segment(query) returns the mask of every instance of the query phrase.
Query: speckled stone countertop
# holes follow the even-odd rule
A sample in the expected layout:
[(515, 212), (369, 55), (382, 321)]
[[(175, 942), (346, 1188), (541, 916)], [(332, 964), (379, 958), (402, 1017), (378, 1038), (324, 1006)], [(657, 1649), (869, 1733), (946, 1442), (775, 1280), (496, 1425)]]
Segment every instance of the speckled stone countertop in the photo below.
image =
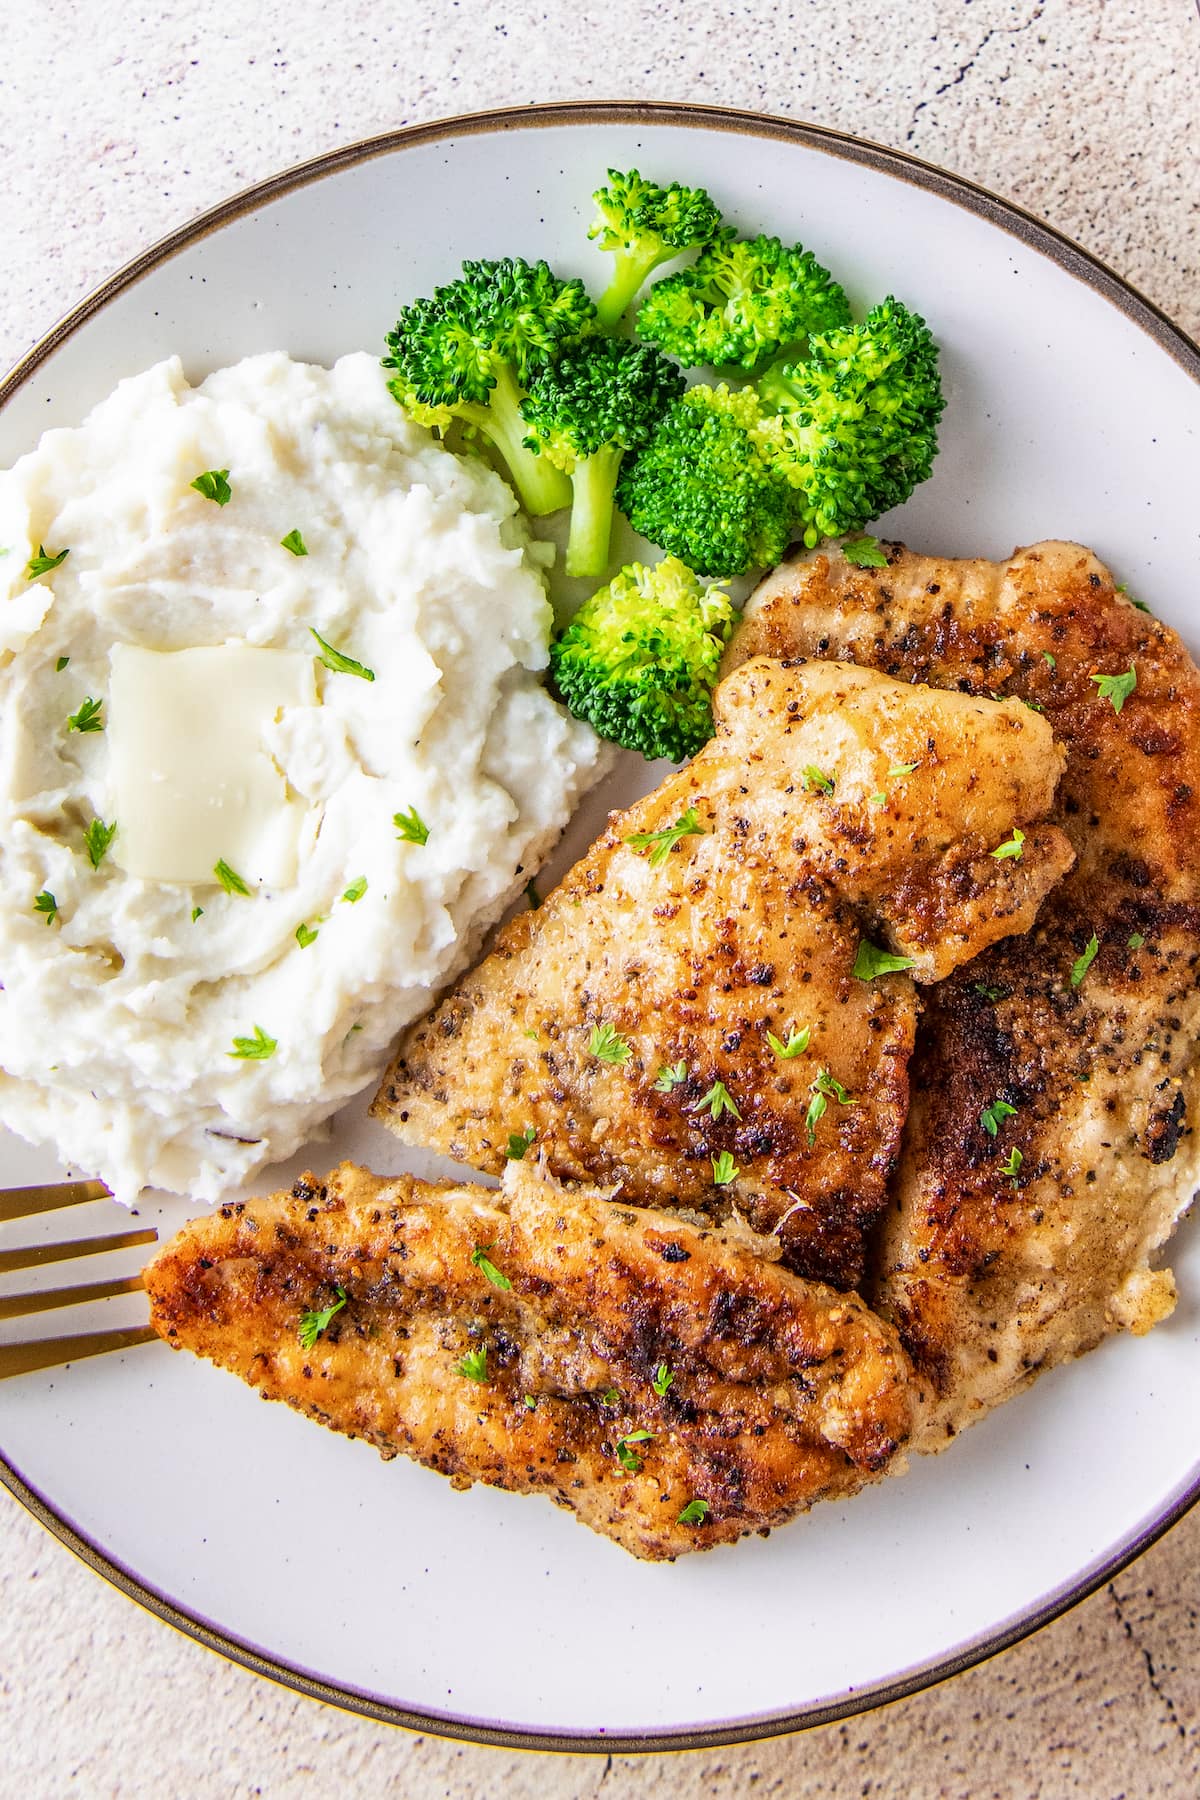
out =
[[(1094, 250), (1192, 332), (1200, 335), (1200, 19), (1194, 0), (745, 0), (606, 0), (606, 4), (379, 0), (260, 0), (255, 10), (46, 1), (7, 10), (0, 87), (0, 366), (11, 362), (99, 280), (166, 231), (252, 181), (313, 154), (401, 124), (494, 105), (569, 98), (654, 97), (722, 103), (814, 120), (913, 151), (1010, 196)], [(1200, 1790), (1200, 1515), (1192, 1515), (1108, 1588), (1021, 1646), (929, 1693), (814, 1733), (733, 1749), (654, 1757), (545, 1758), (439, 1742), (338, 1713), (235, 1668), (143, 1613), (75, 1561), (0, 1490), (0, 1797), (385, 1795), (556, 1800), (575, 1797), (863, 1796), (878, 1800), (1193, 1799)]]

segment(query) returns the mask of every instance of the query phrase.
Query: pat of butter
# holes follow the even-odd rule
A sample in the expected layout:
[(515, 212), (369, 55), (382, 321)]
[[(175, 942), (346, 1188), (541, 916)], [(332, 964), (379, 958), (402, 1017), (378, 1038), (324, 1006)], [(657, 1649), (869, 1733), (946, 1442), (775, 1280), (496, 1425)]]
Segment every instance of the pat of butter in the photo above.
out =
[(286, 707), (316, 705), (314, 658), (306, 654), (239, 645), (160, 652), (119, 644), (112, 647), (106, 730), (112, 817), (119, 825), (110, 855), (129, 875), (167, 883), (214, 884), (214, 867), (221, 859), (247, 881), (277, 888), (289, 886), (296, 878), (299, 837), (310, 807), (293, 794), (263, 743), (264, 730)]

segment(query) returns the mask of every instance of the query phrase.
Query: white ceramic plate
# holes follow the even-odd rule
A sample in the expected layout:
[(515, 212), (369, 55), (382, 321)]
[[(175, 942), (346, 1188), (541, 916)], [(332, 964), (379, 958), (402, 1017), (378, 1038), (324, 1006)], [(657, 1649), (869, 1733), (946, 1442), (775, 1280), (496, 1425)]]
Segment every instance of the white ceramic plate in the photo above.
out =
[[(1200, 1382), (1196, 1382), (1200, 1236), (1185, 1224), (1173, 1253), (1183, 1297), (1174, 1319), (1140, 1342), (1125, 1337), (1043, 1380), (935, 1461), (771, 1537), (670, 1566), (642, 1566), (543, 1502), (478, 1489), (459, 1496), (437, 1476), (321, 1431), (205, 1365), (155, 1345), (0, 1386), (0, 1478), (88, 1561), (161, 1615), (248, 1665), (375, 1716), (481, 1739), (577, 1749), (695, 1745), (810, 1724), (913, 1689), (1008, 1643), (1094, 1587), (1191, 1503), (1200, 1489)], [(58, 327), (1, 389), (0, 464), (18, 455), (50, 424), (74, 422), (120, 378), (178, 350), (193, 377), (260, 348), (328, 362), (349, 348), (379, 348), (399, 302), (452, 275), (462, 255), (526, 254), (598, 283), (604, 262), (586, 240), (590, 193), (611, 164), (706, 184), (740, 225), (804, 241), (865, 304), (894, 291), (926, 314), (943, 346), (949, 401), (936, 475), (888, 526), (920, 550), (998, 556), (1045, 535), (1085, 541), (1199, 649), (1200, 514), (1195, 503), (1200, 405), (1200, 351), (1107, 271), (1016, 209), (910, 159), (806, 126), (702, 109), (614, 105), (534, 109), (427, 126), (333, 154), (222, 207), (142, 258)], [(357, 1107), (340, 1120), (335, 1148), (393, 1172), (405, 1157)], [(2, 1146), (4, 1183), (58, 1172), (11, 1140)], [(121, 1323), (137, 1301), (115, 1301), (95, 1323)]]

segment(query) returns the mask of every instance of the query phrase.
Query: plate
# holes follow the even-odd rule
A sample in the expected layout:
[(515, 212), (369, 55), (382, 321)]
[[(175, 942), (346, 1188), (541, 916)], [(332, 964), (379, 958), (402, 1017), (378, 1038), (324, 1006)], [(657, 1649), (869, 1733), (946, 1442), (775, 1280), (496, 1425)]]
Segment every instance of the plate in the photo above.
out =
[[(58, 1535), (134, 1598), (225, 1654), (327, 1700), (418, 1728), (488, 1741), (576, 1750), (700, 1746), (815, 1724), (913, 1690), (1010, 1643), (1102, 1582), (1193, 1502), (1200, 1491), (1199, 1234), (1185, 1224), (1173, 1248), (1183, 1298), (1174, 1317), (1144, 1340), (1124, 1338), (1049, 1376), (966, 1435), (949, 1454), (763, 1540), (667, 1566), (641, 1566), (545, 1503), (480, 1489), (457, 1495), (438, 1477), (322, 1431), (199, 1362), (155, 1346), (0, 1386), (0, 1477)], [(1161, 315), (1087, 255), (1016, 209), (913, 159), (809, 126), (703, 108), (611, 104), (520, 109), (419, 127), (333, 153), (225, 204), (138, 259), (59, 325), (0, 388), (0, 463), (16, 457), (49, 425), (73, 423), (120, 378), (178, 350), (191, 377), (263, 348), (327, 362), (350, 348), (379, 348), (401, 300), (451, 276), (463, 255), (546, 257), (558, 271), (601, 282), (603, 259), (586, 238), (591, 192), (612, 164), (708, 185), (733, 220), (804, 242), (845, 281), (857, 306), (895, 292), (926, 315), (942, 345), (949, 403), (936, 475), (886, 527), (920, 550), (996, 557), (1043, 536), (1085, 541), (1200, 650), (1195, 588), (1200, 528), (1194, 497), (1200, 418), (1200, 353)], [(364, 1100), (339, 1118), (334, 1139), (288, 1167), (353, 1153), (385, 1173), (406, 1166), (400, 1146), (366, 1119)], [(6, 1139), (3, 1182), (54, 1177), (47, 1159)], [(96, 1322), (119, 1323), (136, 1301), (119, 1300)], [(171, 1203), (156, 1222), (170, 1229), (185, 1210)]]

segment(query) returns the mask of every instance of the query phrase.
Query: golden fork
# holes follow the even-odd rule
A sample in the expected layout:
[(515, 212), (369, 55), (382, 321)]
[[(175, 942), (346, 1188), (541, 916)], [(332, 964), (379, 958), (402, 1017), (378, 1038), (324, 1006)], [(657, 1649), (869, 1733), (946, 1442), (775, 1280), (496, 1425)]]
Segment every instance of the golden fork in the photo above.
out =
[[(158, 1334), (148, 1325), (0, 1345), (0, 1380), (155, 1340)], [(54, 1242), (0, 1250), (0, 1275), (157, 1241), (157, 1232), (150, 1227), (65, 1242)], [(143, 1283), (140, 1273), (130, 1276), (9, 1295), (0, 1294), (0, 1321), (142, 1290)], [(90, 1180), (35, 1186), (0, 1191), (0, 1224), (109, 1197), (109, 1189), (99, 1181)]]

